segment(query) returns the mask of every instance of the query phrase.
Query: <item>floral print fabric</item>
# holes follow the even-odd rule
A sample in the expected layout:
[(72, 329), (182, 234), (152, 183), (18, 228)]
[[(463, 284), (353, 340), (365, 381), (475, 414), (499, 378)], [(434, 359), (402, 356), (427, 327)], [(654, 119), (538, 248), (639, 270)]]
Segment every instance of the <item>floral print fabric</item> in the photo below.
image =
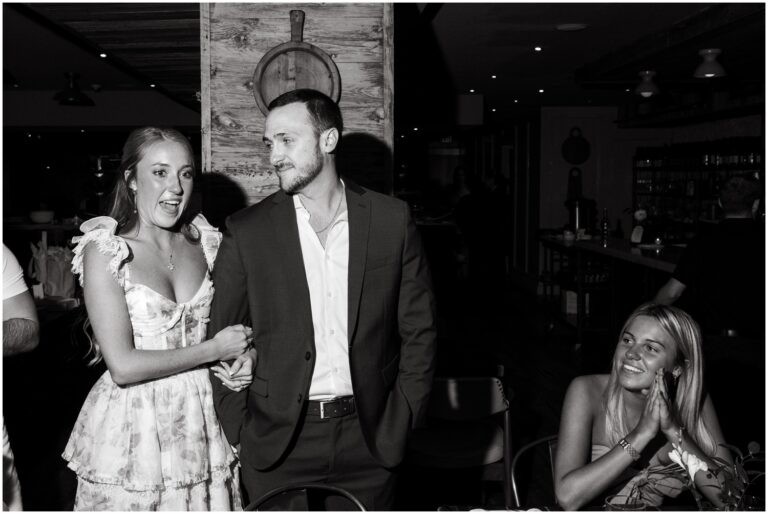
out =
[[(79, 478), (75, 509), (85, 510), (240, 510), (241, 506), (236, 459), (215, 414), (207, 366), (165, 377), (125, 386), (115, 385), (108, 370), (99, 378), (86, 399), (63, 455)], [(176, 303), (144, 285), (132, 282), (130, 278), (129, 248), (124, 240), (115, 234), (117, 223), (111, 218), (99, 216), (81, 225), (84, 235), (78, 239), (72, 269), (84, 283), (82, 263), (84, 247), (93, 242), (101, 252), (112, 257), (107, 269), (124, 290), (132, 327), (135, 348), (145, 350), (160, 350), (180, 348), (197, 344), (204, 340), (214, 288), (208, 272), (193, 299), (183, 303)], [(200, 215), (193, 222), (201, 236), (201, 243), (210, 271), (222, 236)]]

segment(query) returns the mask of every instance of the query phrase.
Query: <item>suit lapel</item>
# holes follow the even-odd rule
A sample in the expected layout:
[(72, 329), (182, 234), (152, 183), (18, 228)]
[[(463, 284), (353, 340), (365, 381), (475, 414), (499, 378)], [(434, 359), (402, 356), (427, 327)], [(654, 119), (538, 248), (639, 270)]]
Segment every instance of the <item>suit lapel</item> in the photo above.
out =
[(351, 347), (356, 329), (367, 252), (370, 220), (370, 201), (364, 195), (364, 190), (349, 181), (345, 181), (349, 226), (349, 251), (348, 274), (348, 335), (349, 343)]
[(302, 320), (304, 328), (312, 335), (313, 331), (310, 296), (297, 225), (295, 207), (291, 197), (280, 191), (272, 200), (276, 204), (269, 212), (275, 234), (273, 241), (276, 246), (276, 256), (275, 269), (285, 269), (286, 275), (282, 288), (277, 294), (284, 295), (291, 299), (292, 306), (296, 311), (298, 320)]

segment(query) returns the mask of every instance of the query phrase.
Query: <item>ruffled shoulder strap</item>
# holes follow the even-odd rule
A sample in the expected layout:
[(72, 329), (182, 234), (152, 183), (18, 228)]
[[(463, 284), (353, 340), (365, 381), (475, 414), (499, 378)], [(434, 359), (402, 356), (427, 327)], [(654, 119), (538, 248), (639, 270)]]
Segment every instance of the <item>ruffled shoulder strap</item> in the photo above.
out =
[(116, 235), (117, 221), (109, 216), (101, 216), (90, 219), (81, 224), (80, 229), (83, 235), (72, 238), (73, 243), (76, 243), (72, 265), (72, 272), (78, 276), (81, 287), (84, 283), (83, 268), (83, 253), (88, 243), (95, 242), (100, 253), (111, 257), (107, 269), (122, 288), (124, 286), (125, 274), (122, 265), (130, 252), (126, 242), (122, 237)]
[(216, 228), (212, 226), (202, 214), (198, 214), (195, 218), (192, 223), (198, 230), (200, 234), (200, 242), (208, 265), (209, 271), (212, 271), (218, 250), (223, 237), (220, 231)]

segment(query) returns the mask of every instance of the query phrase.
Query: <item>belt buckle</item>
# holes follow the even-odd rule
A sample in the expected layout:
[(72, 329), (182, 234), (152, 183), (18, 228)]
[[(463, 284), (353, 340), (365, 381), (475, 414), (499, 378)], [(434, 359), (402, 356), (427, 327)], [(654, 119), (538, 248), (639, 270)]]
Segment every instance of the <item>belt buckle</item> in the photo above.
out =
[(325, 414), (325, 406), (327, 402), (323, 400), (324, 401), (320, 401), (320, 419), (326, 419)]

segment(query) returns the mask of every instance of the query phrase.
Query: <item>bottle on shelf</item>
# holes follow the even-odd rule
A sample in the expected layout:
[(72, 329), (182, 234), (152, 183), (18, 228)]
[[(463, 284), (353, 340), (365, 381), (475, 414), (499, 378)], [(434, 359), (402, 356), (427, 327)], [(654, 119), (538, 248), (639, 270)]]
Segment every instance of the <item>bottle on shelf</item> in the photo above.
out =
[(606, 245), (610, 232), (610, 225), (607, 208), (603, 208), (603, 215), (600, 224), (600, 229), (601, 239), (604, 245)]

